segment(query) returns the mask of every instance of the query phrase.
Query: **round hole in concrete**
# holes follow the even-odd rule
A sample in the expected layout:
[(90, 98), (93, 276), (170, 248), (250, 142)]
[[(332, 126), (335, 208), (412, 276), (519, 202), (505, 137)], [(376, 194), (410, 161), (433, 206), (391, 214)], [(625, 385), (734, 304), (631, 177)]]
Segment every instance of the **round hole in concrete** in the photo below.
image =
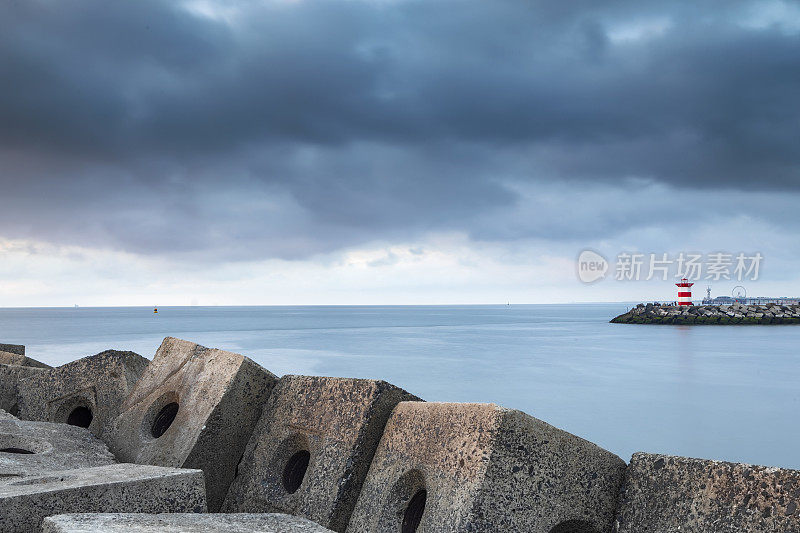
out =
[(11, 447), (7, 448), (0, 449), (0, 453), (21, 454), (34, 454), (35, 452), (21, 448)]
[(151, 429), (151, 433), (154, 438), (159, 438), (167, 431), (175, 419), (179, 409), (179, 403), (173, 402), (164, 406), (155, 417)]
[(83, 406), (78, 406), (70, 412), (67, 418), (66, 423), (70, 425), (86, 428), (89, 427), (93, 419), (93, 414), (90, 408)]
[(549, 533), (599, 533), (590, 522), (582, 520), (568, 520), (558, 524), (551, 529)]
[(292, 455), (286, 464), (283, 473), (282, 480), (284, 488), (289, 494), (296, 492), (301, 485), (308, 467), (310, 459), (310, 452), (306, 450), (301, 450)]
[(427, 496), (427, 491), (423, 489), (416, 492), (407, 505), (404, 515), (402, 525), (402, 533), (415, 533), (421, 521), (425, 508)]

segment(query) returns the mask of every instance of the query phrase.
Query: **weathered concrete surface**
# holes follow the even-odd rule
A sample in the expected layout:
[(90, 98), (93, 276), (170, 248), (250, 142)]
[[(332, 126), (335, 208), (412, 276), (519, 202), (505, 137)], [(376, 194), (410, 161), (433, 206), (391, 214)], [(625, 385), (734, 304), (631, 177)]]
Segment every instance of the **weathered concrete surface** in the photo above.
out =
[(332, 531), (304, 518), (280, 514), (116, 514), (67, 514), (45, 518), (42, 533), (221, 533), (332, 533)]
[(269, 394), (278, 378), (245, 356), (221, 350), (208, 348), (183, 340), (167, 337), (130, 395), (122, 405), (121, 413), (104, 437), (118, 460), (146, 464), (203, 469), (206, 477), (209, 510), (216, 511), (221, 506), (240, 458)]
[(46, 369), (15, 365), (0, 364), (0, 408), (16, 416), (19, 414), (19, 385), (20, 381), (26, 378), (34, 376), (46, 371)]
[(23, 421), (12, 419), (4, 419), (0, 411), (0, 483), (12, 481), (22, 476), (43, 475), (49, 472), (107, 465), (117, 463), (104, 443), (90, 433), (87, 429), (63, 424)]
[[(415, 396), (386, 382), (373, 380), (288, 375), (279, 381), (268, 401), (238, 468), (238, 474), (229, 492), (223, 509), (228, 512), (283, 512), (305, 517), (336, 531), (344, 531), (356, 501), (373, 455), (392, 410), (400, 401), (419, 400)], [(285, 472), (293, 458), (305, 453), (309, 455), (305, 475), (300, 471), (294, 481), (286, 479)]]
[(7, 352), (24, 356), (25, 354), (25, 346), (23, 345), (10, 344), (4, 343), (0, 343), (0, 351)]
[(28, 477), (0, 484), (0, 531), (22, 533), (40, 531), (42, 520), (47, 516), (66, 513), (102, 512), (138, 512), (147, 513), (202, 512), (206, 510), (202, 471), (196, 470), (184, 470), (143, 465), (119, 464), (89, 468), (54, 472), (40, 477)]
[(13, 420), (17, 420), (17, 418), (9, 413), (2, 409), (0, 409), (0, 420), (7, 420), (5, 419)]
[(786, 533), (800, 533), (800, 471), (655, 454), (637, 453), (633, 457), (628, 468), (621, 496), (615, 528), (617, 533), (735, 533), (775, 532)]
[[(593, 444), (523, 413), (489, 404), (470, 404), (403, 402), (397, 406), (387, 424), (348, 528), (348, 533), (399, 532), (404, 522), (413, 523), (414, 509), (420, 517), (417, 532), (506, 532), (547, 533), (558, 532), (605, 533), (611, 529), (616, 499), (625, 469), (625, 461)], [(424, 502), (424, 514), (421, 507), (411, 502)]]
[(87, 427), (96, 435), (100, 436), (104, 430), (119, 413), (120, 407), (149, 363), (147, 359), (133, 352), (108, 350), (37, 374), (19, 381), (19, 417), (23, 419), (66, 423)]
[(19, 354), (0, 350), (0, 364), (16, 365), (43, 368), (51, 368), (49, 365), (28, 357), (23, 354)]

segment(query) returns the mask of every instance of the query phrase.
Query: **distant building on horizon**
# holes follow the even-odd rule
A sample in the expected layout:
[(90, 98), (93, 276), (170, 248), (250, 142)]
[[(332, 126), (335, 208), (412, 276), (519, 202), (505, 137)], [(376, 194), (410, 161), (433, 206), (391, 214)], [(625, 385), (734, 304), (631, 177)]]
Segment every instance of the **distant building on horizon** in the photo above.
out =
[(790, 297), (786, 296), (780, 297), (740, 297), (736, 298), (729, 296), (716, 296), (718, 297), (711, 298), (707, 297), (702, 300), (702, 305), (730, 305), (734, 303), (738, 303), (748, 305), (760, 305), (772, 303), (783, 305), (795, 305), (800, 304), (800, 297)]

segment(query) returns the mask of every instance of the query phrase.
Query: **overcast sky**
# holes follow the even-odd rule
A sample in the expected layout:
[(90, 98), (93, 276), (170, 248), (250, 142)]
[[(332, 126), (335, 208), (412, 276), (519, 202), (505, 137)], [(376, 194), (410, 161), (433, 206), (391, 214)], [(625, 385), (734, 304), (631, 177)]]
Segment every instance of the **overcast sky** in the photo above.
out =
[[(800, 295), (800, 227), (800, 2), (694, 1), (368, 0), (138, 0), (134, 2), (27, 0), (0, 2), (0, 305), (85, 305), (523, 303), (674, 298), (670, 282), (577, 281), (575, 260), (588, 247), (613, 260), (619, 253), (760, 252), (764, 257), (759, 281), (745, 283), (750, 293)], [(728, 294), (736, 282), (721, 279), (712, 283), (715, 294)]]

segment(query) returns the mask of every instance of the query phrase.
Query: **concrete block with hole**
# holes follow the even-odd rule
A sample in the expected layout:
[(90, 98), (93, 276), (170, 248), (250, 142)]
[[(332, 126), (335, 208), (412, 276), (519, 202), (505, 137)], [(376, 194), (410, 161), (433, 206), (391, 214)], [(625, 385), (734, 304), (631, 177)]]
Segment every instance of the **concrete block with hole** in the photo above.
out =
[(28, 357), (23, 354), (8, 352), (0, 350), (0, 364), (15, 365), (42, 368), (51, 368), (49, 365)]
[(211, 349), (186, 341), (169, 337), (163, 341), (151, 363), (121, 408), (120, 414), (104, 437), (113, 452), (121, 461), (177, 467), (198, 468), (205, 471), (209, 510), (216, 511), (221, 505), (248, 440), (277, 378), (247, 357), (218, 349)]
[(800, 471), (743, 464), (637, 452), (632, 458), (625, 477), (614, 531), (618, 533), (636, 533), (645, 531), (655, 533), (684, 533), (735, 532), (740, 533), (773, 532), (791, 533), (800, 532)]
[(386, 382), (373, 380), (288, 375), (281, 379), (269, 399), (238, 468), (238, 474), (229, 491), (224, 508), (225, 512), (282, 512), (305, 517), (336, 531), (344, 531), (386, 422), (398, 402), (419, 399), (407, 392)]
[(11, 481), (23, 476), (42, 475), (48, 472), (115, 464), (116, 460), (104, 443), (84, 428), (62, 424), (43, 422), (22, 421), (14, 419), (4, 419), (0, 415), (0, 483)]
[(31, 476), (0, 484), (0, 531), (22, 533), (41, 531), (43, 519), (48, 516), (67, 513), (135, 512), (148, 513), (165, 513), (202, 512), (206, 510), (203, 477), (202, 471), (159, 467), (148, 465), (117, 464), (104, 466), (51, 472), (44, 476)]
[(4, 364), (0, 363), (0, 408), (16, 416), (19, 414), (19, 399), (20, 382), (26, 378), (38, 375), (47, 371), (46, 369), (26, 366)]
[(170, 514), (117, 514), (106, 513), (102, 514), (68, 514), (49, 517), (44, 520), (43, 533), (210, 533), (332, 533), (332, 531), (304, 518), (281, 514), (190, 514), (186, 513)]
[(524, 531), (528, 533), (607, 533), (611, 528), (617, 496), (626, 465), (619, 457), (591, 443), (521, 412), (487, 404), (430, 403), (405, 402), (397, 406), (387, 424), (348, 527), (348, 533)]
[(19, 419), (65, 423), (85, 427), (99, 436), (110, 422), (119, 414), (121, 404), (131, 391), (149, 363), (147, 359), (133, 352), (109, 350), (33, 375), (20, 381), (19, 392)]

